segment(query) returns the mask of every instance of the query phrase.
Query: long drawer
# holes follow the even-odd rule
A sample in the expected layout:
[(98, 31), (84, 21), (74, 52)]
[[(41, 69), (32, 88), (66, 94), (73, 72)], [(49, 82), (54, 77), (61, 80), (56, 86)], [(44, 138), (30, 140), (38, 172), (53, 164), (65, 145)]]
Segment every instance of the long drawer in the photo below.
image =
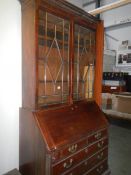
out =
[(74, 154), (79, 151), (83, 148), (87, 147), (88, 143), (88, 138), (87, 138), (80, 140), (80, 141), (67, 146), (67, 147), (64, 148), (60, 150), (56, 150), (56, 151), (52, 153), (52, 162), (54, 163), (60, 161), (60, 160), (72, 155), (73, 154)]

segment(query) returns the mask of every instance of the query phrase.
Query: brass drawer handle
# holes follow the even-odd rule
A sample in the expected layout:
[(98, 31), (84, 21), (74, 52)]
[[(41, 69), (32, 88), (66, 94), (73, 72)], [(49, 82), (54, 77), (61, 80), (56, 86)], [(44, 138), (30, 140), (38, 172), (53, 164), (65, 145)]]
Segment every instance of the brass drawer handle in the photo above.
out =
[(65, 162), (63, 165), (63, 167), (67, 169), (71, 167), (73, 164), (73, 159), (70, 159), (69, 163)]
[(101, 165), (98, 169), (97, 167), (97, 172), (100, 173), (101, 173), (103, 169), (103, 165)]
[(87, 160), (86, 162), (85, 160), (84, 165), (87, 166), (88, 164)]
[(71, 110), (74, 111), (74, 108), (72, 106)]
[(103, 151), (101, 154), (96, 157), (100, 160), (103, 158), (104, 155)]
[(88, 153), (88, 148), (86, 148), (85, 151), (85, 153)]
[(76, 152), (78, 146), (77, 145), (77, 144), (73, 145), (68, 148), (68, 151), (72, 153)]
[(102, 135), (102, 133), (100, 132), (96, 134), (95, 137), (96, 139), (100, 139)]
[(98, 148), (102, 148), (104, 144), (104, 141), (102, 141), (97, 144)]

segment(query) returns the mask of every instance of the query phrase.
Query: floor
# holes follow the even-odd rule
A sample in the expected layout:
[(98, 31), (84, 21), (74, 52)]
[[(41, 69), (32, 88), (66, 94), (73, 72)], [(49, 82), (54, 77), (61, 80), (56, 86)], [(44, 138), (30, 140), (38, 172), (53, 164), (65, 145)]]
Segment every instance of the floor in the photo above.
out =
[(17, 169), (15, 169), (11, 171), (3, 175), (21, 175)]
[(110, 137), (109, 142), (109, 164), (111, 171), (111, 175), (131, 175), (131, 122), (127, 121), (127, 123), (124, 121), (113, 122), (115, 121), (111, 122), (109, 132)]

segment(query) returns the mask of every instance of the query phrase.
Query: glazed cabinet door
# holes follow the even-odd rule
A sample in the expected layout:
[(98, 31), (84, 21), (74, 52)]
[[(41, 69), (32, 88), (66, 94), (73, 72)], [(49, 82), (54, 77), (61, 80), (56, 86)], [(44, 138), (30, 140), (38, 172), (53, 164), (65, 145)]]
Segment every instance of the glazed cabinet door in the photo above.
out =
[(56, 16), (45, 11), (39, 10), (38, 41), (38, 94), (38, 106), (44, 106), (54, 104), (66, 103), (68, 102), (69, 90), (69, 56), (70, 28), (70, 23), (69, 21), (62, 18)]
[(73, 100), (76, 101), (87, 99), (91, 99), (93, 98), (94, 90), (94, 80), (95, 62), (95, 40), (96, 36), (95, 31), (89, 29), (76, 24), (75, 23), (74, 40), (74, 46), (75, 50), (74, 61), (74, 73), (73, 92)]
[[(70, 60), (69, 55), (70, 57), (70, 52), (73, 52), (70, 48), (70, 42), (73, 38), (70, 38), (70, 20), (66, 20), (60, 17), (54, 15), (45, 11), (39, 10), (38, 31), (38, 99), (38, 107), (43, 106), (55, 104), (61, 104), (69, 102), (69, 87), (70, 87), (69, 83), (70, 77), (69, 70)], [(74, 42), (73, 47), (74, 47), (73, 77), (73, 100), (76, 101), (87, 99), (93, 99), (94, 91), (94, 82), (95, 66), (95, 62), (96, 52), (95, 54), (96, 46), (96, 34), (95, 30), (91, 30), (87, 28), (81, 26), (75, 23), (74, 32)]]

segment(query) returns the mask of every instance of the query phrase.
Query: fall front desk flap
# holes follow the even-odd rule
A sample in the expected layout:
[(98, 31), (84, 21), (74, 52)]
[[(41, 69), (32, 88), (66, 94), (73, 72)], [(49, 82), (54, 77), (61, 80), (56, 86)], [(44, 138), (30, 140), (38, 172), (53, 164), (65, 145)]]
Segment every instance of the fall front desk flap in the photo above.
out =
[(108, 125), (103, 113), (101, 111), (95, 102), (88, 102), (86, 103), (82, 103), (57, 109), (39, 111), (34, 113), (34, 115), (42, 135), (46, 143), (49, 150), (49, 151), (52, 150), (57, 149), (66, 144), (68, 144), (75, 141), (76, 140), (85, 136), (89, 133), (90, 134), (96, 130), (96, 131), (100, 129), (104, 128)]

